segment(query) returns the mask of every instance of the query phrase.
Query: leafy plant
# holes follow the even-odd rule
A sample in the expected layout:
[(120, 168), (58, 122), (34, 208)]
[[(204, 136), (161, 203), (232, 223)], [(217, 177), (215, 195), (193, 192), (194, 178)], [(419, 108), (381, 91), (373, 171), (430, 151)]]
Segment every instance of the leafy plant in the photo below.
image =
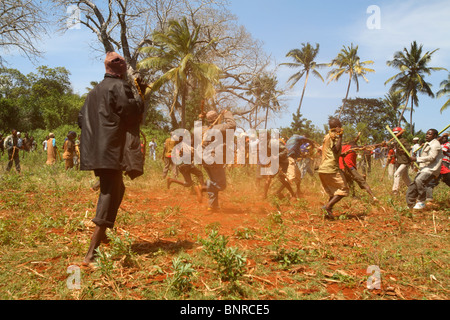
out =
[(124, 261), (125, 265), (134, 265), (136, 260), (136, 253), (132, 251), (132, 246), (133, 240), (130, 236), (128, 232), (124, 232), (124, 239), (121, 238), (115, 233), (108, 229), (107, 235), (111, 242), (111, 248), (110, 253), (112, 257), (121, 257)]
[(202, 239), (199, 241), (203, 244), (205, 253), (213, 258), (217, 263), (220, 276), (222, 280), (234, 282), (238, 280), (244, 273), (246, 258), (237, 248), (227, 247), (228, 241), (228, 237), (223, 235), (219, 235), (217, 230), (213, 230), (207, 239)]
[(195, 275), (195, 269), (191, 266), (193, 265), (178, 257), (175, 257), (172, 261), (174, 272), (173, 276), (167, 278), (169, 289), (174, 289), (177, 293), (181, 293), (189, 291), (192, 287), (192, 282), (191, 284), (192, 279)]
[(284, 268), (286, 268), (294, 264), (298, 264), (304, 262), (303, 256), (305, 255), (305, 251), (300, 249), (288, 250), (284, 248), (280, 248), (276, 253), (274, 260), (279, 262), (283, 267)]

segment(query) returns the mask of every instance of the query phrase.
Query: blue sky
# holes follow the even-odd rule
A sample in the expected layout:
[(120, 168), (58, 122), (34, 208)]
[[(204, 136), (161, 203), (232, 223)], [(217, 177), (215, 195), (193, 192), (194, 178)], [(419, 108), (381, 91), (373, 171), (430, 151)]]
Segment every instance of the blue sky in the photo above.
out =
[[(372, 67), (377, 72), (368, 74), (369, 84), (361, 78), (359, 93), (353, 83), (350, 89), (349, 97), (379, 98), (384, 96), (390, 88), (383, 83), (399, 71), (386, 66), (386, 61), (392, 59), (394, 53), (410, 45), (415, 40), (423, 46), (425, 52), (440, 48), (434, 55), (430, 65), (450, 69), (450, 0), (422, 1), (392, 1), (364, 0), (342, 1), (320, 0), (311, 1), (295, 0), (230, 0), (230, 10), (254, 37), (264, 43), (264, 50), (274, 59), (274, 67), (281, 63), (290, 61), (284, 57), (289, 50), (301, 47), (301, 43), (320, 44), (320, 49), (317, 61), (322, 63), (329, 62), (338, 54), (344, 44), (348, 46), (352, 43), (359, 46), (359, 55), (362, 61), (374, 60)], [(103, 79), (103, 58), (95, 55), (88, 45), (94, 34), (83, 28), (69, 30), (62, 36), (54, 35), (40, 46), (46, 51), (44, 59), (39, 60), (37, 65), (46, 65), (50, 67), (65, 66), (71, 73), (71, 81), (76, 92), (83, 94), (90, 81)], [(323, 83), (318, 79), (311, 77), (309, 81), (302, 107), (302, 115), (321, 128), (327, 122), (327, 118), (339, 107), (345, 95), (348, 81), (344, 76), (339, 82)], [(430, 128), (442, 129), (450, 123), (450, 110), (444, 111), (442, 116), (439, 111), (446, 99), (433, 99), (420, 95), (419, 105), (414, 114), (416, 129), (425, 131)], [(298, 105), (303, 84), (303, 79), (284, 97), (288, 109), (271, 122), (271, 127), (289, 126), (292, 116)], [(25, 74), (35, 71), (35, 67), (24, 58), (19, 56), (7, 57), (11, 68), (16, 68)], [(366, 22), (374, 14), (366, 11), (370, 5), (376, 5), (380, 10), (379, 29), (369, 29)], [(439, 88), (440, 81), (447, 79), (447, 71), (439, 71), (426, 78), (435, 93)], [(280, 85), (287, 87), (287, 80), (294, 70), (279, 66), (277, 74)], [(325, 69), (320, 72), (325, 79), (329, 69)]]

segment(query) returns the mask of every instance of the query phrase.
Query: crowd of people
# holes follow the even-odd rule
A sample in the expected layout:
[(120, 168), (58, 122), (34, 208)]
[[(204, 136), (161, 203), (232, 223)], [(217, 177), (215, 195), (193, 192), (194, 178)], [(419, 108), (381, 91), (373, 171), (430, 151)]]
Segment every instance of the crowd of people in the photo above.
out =
[[(78, 169), (80, 156), (79, 147), (80, 142), (77, 138), (77, 134), (73, 131), (69, 131), (62, 145), (62, 156), (57, 145), (54, 133), (49, 133), (42, 143), (42, 150), (47, 156), (46, 165), (52, 165), (56, 164), (58, 160), (64, 160), (66, 170), (73, 168)], [(24, 133), (24, 137), (22, 140), (22, 134), (15, 129), (13, 129), (10, 134), (5, 137), (0, 133), (0, 156), (3, 156), (6, 149), (7, 159), (6, 171), (10, 171), (14, 163), (16, 171), (20, 174), (22, 169), (20, 163), (20, 153), (23, 159), (28, 152), (33, 152), (37, 151), (37, 143), (33, 136), (29, 137), (28, 133)]]
[[(392, 193), (397, 196), (401, 191), (401, 182), (407, 187), (405, 198), (408, 207), (415, 210), (422, 210), (428, 202), (433, 200), (433, 190), (441, 181), (450, 186), (450, 147), (447, 133), (440, 135), (436, 129), (429, 129), (426, 133), (426, 141), (421, 145), (418, 138), (414, 138), (411, 145), (403, 136), (404, 130), (398, 127), (393, 130), (393, 137), (390, 141), (368, 146), (358, 146), (359, 134), (343, 142), (344, 132), (341, 120), (332, 117), (329, 122), (329, 131), (320, 144), (304, 136), (295, 134), (290, 138), (264, 136), (245, 137), (244, 166), (256, 168), (256, 183), (263, 199), (268, 197), (270, 186), (275, 177), (281, 183), (275, 194), (279, 198), (285, 198), (284, 190), (288, 190), (288, 196), (293, 201), (301, 197), (301, 182), (306, 174), (317, 175), (328, 198), (322, 209), (326, 219), (336, 219), (332, 208), (346, 196), (356, 196), (355, 184), (365, 191), (375, 203), (379, 201), (367, 181), (367, 176), (372, 172), (372, 161), (382, 164), (392, 179)], [(95, 251), (102, 241), (106, 240), (106, 229), (114, 226), (117, 214), (125, 192), (123, 173), (133, 179), (142, 175), (146, 155), (140, 137), (140, 125), (144, 111), (143, 94), (134, 94), (133, 87), (125, 81), (127, 66), (123, 57), (113, 52), (108, 52), (105, 59), (105, 78), (87, 96), (78, 118), (81, 136), (71, 130), (66, 136), (60, 153), (54, 134), (50, 132), (41, 145), (47, 155), (47, 166), (65, 160), (65, 170), (76, 169), (93, 171), (98, 178), (97, 187), (100, 191), (94, 220), (95, 227), (89, 248), (83, 263), (90, 264), (95, 260)], [(219, 194), (227, 188), (226, 170), (232, 166), (224, 159), (229, 147), (227, 138), (216, 142), (217, 134), (225, 137), (227, 133), (236, 131), (236, 122), (231, 111), (225, 110), (220, 113), (213, 111), (203, 113), (198, 117), (204, 124), (201, 129), (201, 144), (194, 145), (193, 133), (188, 133), (192, 139), (185, 141), (181, 135), (172, 134), (165, 140), (161, 153), (164, 164), (161, 177), (166, 180), (168, 190), (174, 183), (192, 191), (201, 203), (203, 194), (207, 194), (207, 210), (217, 212), (220, 208)], [(19, 152), (36, 151), (36, 141), (26, 133), (22, 140), (20, 132), (14, 130), (6, 137), (1, 136), (1, 154), (7, 151), (8, 159), (6, 170), (10, 171), (14, 162), (16, 170), (21, 173)], [(158, 161), (156, 138), (148, 142), (150, 161)], [(261, 147), (265, 149), (269, 162), (279, 164), (274, 168), (258, 155)], [(184, 155), (190, 155), (189, 161), (177, 162)], [(222, 150), (221, 161), (217, 162), (217, 150)], [(193, 162), (199, 153), (201, 163)], [(210, 150), (209, 157), (205, 157), (205, 150)], [(179, 180), (180, 172), (184, 180)], [(411, 173), (415, 175), (414, 179), (410, 178)]]

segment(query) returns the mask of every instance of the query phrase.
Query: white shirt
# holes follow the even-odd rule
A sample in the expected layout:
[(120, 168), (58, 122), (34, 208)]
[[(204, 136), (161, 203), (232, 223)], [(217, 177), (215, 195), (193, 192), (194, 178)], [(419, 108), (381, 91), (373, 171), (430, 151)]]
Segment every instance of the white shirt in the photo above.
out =
[(433, 139), (432, 141), (425, 143), (420, 157), (417, 157), (417, 164), (419, 162), (420, 172), (429, 172), (436, 176), (440, 174), (441, 165), (443, 157), (443, 153), (441, 145), (437, 139)]

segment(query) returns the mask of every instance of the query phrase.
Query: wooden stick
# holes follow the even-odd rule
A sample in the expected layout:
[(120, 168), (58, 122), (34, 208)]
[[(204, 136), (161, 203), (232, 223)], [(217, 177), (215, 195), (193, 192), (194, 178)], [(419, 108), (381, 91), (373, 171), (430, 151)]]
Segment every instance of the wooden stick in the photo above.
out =
[[(449, 128), (450, 128), (450, 124), (448, 125), (442, 130), (438, 133), (438, 137), (439, 136), (445, 131)], [(424, 144), (420, 146), (415, 152), (415, 153), (419, 151), (423, 148)]]
[[(402, 148), (408, 156), (408, 157), (412, 157), (411, 156), (409, 152), (400, 141), (397, 136), (393, 133), (388, 124), (386, 127), (386, 128), (391, 134), (395, 139), (397, 142)], [(419, 165), (415, 162), (414, 161), (415, 166), (419, 169), (420, 169)]]

